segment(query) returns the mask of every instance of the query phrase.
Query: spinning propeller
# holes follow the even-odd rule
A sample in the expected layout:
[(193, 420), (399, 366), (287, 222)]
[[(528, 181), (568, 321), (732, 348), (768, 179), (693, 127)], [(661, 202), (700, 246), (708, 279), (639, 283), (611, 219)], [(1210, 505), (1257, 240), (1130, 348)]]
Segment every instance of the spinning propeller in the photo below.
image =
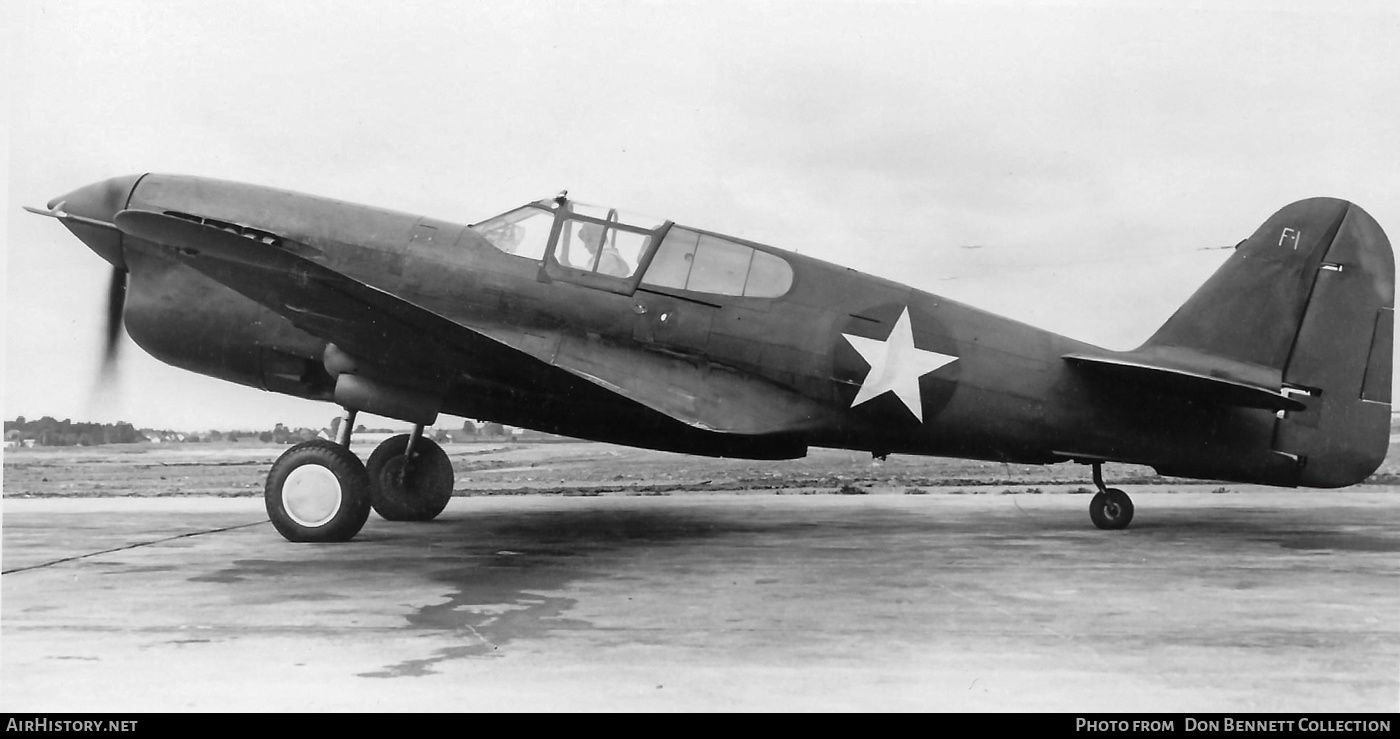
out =
[(101, 380), (109, 380), (115, 377), (117, 360), (121, 343), (124, 306), (127, 292), (128, 270), (116, 266), (112, 270), (108, 289), (105, 334), (105, 339), (99, 376)]
[(45, 210), (25, 206), (27, 211), (57, 219), (89, 247), (113, 267), (108, 290), (104, 344), (99, 374), (100, 383), (112, 379), (115, 373), (122, 330), (124, 308), (128, 287), (128, 274), (122, 242), (122, 232), (114, 223), (116, 214), (126, 208), (140, 175), (109, 179), (83, 187), (49, 201)]

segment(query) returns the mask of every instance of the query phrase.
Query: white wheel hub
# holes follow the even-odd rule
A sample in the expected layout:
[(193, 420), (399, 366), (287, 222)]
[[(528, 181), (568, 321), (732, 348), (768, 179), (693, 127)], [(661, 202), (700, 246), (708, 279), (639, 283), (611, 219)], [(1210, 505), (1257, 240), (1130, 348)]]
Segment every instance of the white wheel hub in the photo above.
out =
[(343, 497), (340, 481), (329, 469), (315, 464), (307, 464), (296, 468), (287, 475), (282, 486), (282, 505), (288, 516), (298, 524), (310, 528), (323, 526), (335, 517), (341, 506)]

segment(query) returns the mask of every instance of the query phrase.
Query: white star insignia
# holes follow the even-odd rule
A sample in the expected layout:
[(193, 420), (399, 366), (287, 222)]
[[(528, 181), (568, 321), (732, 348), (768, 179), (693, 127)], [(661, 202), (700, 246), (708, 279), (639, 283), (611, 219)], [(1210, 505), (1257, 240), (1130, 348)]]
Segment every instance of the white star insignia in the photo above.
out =
[(885, 341), (846, 334), (841, 334), (871, 367), (853, 402), (852, 407), (872, 399), (891, 390), (922, 424), (922, 403), (918, 384), (921, 377), (954, 361), (959, 357), (915, 348), (908, 308), (906, 307)]

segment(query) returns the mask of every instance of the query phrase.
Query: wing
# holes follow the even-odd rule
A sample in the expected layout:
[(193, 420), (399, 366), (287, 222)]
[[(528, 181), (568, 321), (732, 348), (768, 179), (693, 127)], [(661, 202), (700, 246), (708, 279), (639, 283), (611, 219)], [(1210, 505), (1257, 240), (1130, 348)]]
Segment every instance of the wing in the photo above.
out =
[(243, 232), (150, 211), (126, 210), (114, 217), (117, 227), (133, 237), (166, 247), (175, 258), (289, 319), (298, 328), (326, 340), (359, 357), (393, 357), (395, 366), (412, 366), (414, 374), (447, 382), (464, 372), (494, 378), (495, 382), (550, 386), (564, 372), (690, 426), (708, 431), (749, 435), (792, 433), (819, 425), (831, 412), (816, 402), (768, 380), (717, 365), (663, 355), (619, 342), (555, 332), (542, 339), (505, 326), (469, 327), (319, 263), (315, 248), (251, 229)]
[(519, 332), (487, 328), (483, 330), (505, 344), (516, 346), (542, 361), (701, 430), (750, 435), (789, 433), (814, 429), (833, 420), (833, 414), (825, 406), (769, 380), (715, 363), (670, 356), (628, 344), (558, 333), (548, 341), (525, 341)]

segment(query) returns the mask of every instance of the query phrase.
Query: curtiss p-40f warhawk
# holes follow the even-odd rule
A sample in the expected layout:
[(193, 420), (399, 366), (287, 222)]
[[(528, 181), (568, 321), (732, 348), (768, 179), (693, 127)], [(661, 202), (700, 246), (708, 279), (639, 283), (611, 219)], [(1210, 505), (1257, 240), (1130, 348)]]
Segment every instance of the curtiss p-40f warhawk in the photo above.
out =
[[(187, 176), (149, 174), (104, 180), (52, 200), (47, 211), (114, 267), (109, 343), (124, 325), (136, 344), (168, 364), (252, 387), (336, 403), (347, 411), (337, 439), (296, 444), (277, 460), (266, 479), (266, 509), (279, 532), (292, 541), (347, 541), (362, 528), (372, 507), (388, 520), (430, 520), (443, 510), (453, 490), (453, 469), (444, 451), (421, 433), (442, 412), (582, 438), (692, 454), (761, 459), (800, 458), (810, 446), (1045, 464), (1072, 461), (1093, 465), (1092, 521), (1102, 529), (1124, 528), (1134, 513), (1127, 494), (1104, 486), (1100, 467), (1105, 460), (1147, 465), (1166, 475), (1281, 486), (1340, 487), (1360, 482), (1378, 467), (1388, 448), (1395, 264), (1387, 237), (1366, 211), (1343, 200), (1316, 198), (1290, 204), (1270, 217), (1152, 337), (1134, 351), (1105, 350), (876, 277), (750, 241), (553, 197), (468, 226), (279, 190)], [(348, 448), (354, 416), (360, 410), (415, 423), (415, 432), (385, 441), (363, 465)]]

